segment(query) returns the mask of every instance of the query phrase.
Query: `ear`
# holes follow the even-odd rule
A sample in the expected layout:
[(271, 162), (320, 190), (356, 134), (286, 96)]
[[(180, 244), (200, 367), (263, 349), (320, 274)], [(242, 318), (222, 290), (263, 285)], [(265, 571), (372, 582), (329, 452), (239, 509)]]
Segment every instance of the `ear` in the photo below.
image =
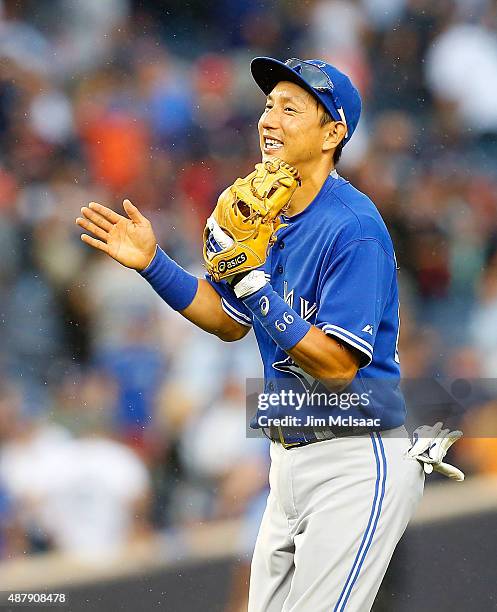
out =
[(334, 121), (330, 123), (325, 125), (325, 130), (323, 143), (322, 147), (323, 151), (328, 151), (332, 149), (335, 149), (345, 136), (346, 132), (346, 127), (344, 123), (340, 121)]

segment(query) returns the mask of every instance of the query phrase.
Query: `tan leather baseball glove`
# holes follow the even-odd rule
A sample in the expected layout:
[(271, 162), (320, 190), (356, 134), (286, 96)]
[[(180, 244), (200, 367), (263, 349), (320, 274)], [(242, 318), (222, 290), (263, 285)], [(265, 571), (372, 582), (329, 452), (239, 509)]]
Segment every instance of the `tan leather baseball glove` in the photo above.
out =
[(207, 221), (203, 237), (203, 254), (207, 270), (215, 281), (226, 279), (256, 269), (265, 262), (270, 248), (275, 241), (277, 230), (284, 226), (281, 222), (280, 215), (288, 204), (300, 181), (297, 170), (279, 159), (273, 159), (257, 164), (254, 171), (245, 178), (240, 178), (222, 193), (212, 214)]

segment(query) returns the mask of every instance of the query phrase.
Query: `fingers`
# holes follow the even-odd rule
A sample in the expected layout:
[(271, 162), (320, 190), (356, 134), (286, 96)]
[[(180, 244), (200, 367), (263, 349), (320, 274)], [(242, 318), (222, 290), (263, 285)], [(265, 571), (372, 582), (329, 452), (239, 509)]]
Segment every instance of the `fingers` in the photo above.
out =
[(79, 226), (95, 235), (96, 237), (105, 242), (107, 242), (108, 236), (108, 232), (102, 229), (95, 224), (88, 220), (81, 217), (76, 218), (76, 222)]
[(86, 234), (82, 234), (81, 236), (81, 240), (87, 244), (91, 246), (108, 254), (109, 253), (107, 244), (90, 236)]
[(91, 208), (87, 207), (82, 207), (81, 211), (84, 216), (96, 226), (108, 233), (113, 227), (113, 223), (109, 221), (102, 215)]
[(126, 219), (127, 218), (117, 213), (111, 209), (98, 203), (94, 202), (90, 202), (88, 206), (91, 210), (97, 213), (103, 217), (112, 224), (116, 224), (120, 220)]
[(123, 206), (127, 214), (132, 221), (137, 224), (142, 224), (147, 220), (140, 212), (137, 207), (134, 206), (128, 198), (123, 201)]
[(465, 474), (458, 468), (450, 464), (442, 462), (434, 467), (435, 471), (436, 471), (445, 476), (451, 479), (461, 482), (465, 480)]
[(451, 446), (459, 439), (463, 436), (462, 432), (458, 430), (450, 432), (448, 429), (442, 431), (439, 438), (437, 439), (433, 453), (437, 453), (441, 459), (445, 456)]

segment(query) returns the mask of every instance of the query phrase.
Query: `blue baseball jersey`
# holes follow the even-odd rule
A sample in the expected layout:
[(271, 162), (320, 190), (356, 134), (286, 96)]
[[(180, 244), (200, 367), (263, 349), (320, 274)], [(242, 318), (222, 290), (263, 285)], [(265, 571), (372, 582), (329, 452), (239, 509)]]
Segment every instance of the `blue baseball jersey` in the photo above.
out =
[[(405, 402), (399, 389), (400, 371), (397, 348), (399, 329), (399, 310), (396, 261), (392, 241), (382, 218), (372, 201), (334, 171), (327, 179), (311, 204), (299, 214), (282, 219), (288, 225), (278, 232), (278, 238), (263, 267), (274, 290), (303, 318), (340, 342), (358, 351), (361, 357), (360, 368), (348, 391), (369, 391), (374, 400), (360, 410), (365, 417), (381, 417), (381, 430), (396, 427), (405, 422)], [(304, 389), (316, 391), (315, 381), (296, 364), (270, 337), (259, 322), (236, 296), (226, 282), (210, 282), (222, 297), (222, 306), (227, 314), (242, 325), (253, 326), (262, 358), (267, 391), (272, 391), (279, 378), (298, 380)]]

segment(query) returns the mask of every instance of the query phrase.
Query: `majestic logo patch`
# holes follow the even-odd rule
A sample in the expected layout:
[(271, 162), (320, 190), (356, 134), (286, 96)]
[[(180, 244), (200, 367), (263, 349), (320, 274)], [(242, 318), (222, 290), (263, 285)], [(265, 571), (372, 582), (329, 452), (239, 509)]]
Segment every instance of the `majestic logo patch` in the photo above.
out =
[(371, 335), (373, 335), (373, 333), (374, 329), (372, 325), (368, 324), (360, 331), (362, 331)]
[(247, 257), (245, 253), (241, 253), (234, 258), (227, 260), (223, 260), (219, 262), (218, 268), (220, 273), (224, 273), (226, 270), (230, 270), (246, 262), (247, 261)]

